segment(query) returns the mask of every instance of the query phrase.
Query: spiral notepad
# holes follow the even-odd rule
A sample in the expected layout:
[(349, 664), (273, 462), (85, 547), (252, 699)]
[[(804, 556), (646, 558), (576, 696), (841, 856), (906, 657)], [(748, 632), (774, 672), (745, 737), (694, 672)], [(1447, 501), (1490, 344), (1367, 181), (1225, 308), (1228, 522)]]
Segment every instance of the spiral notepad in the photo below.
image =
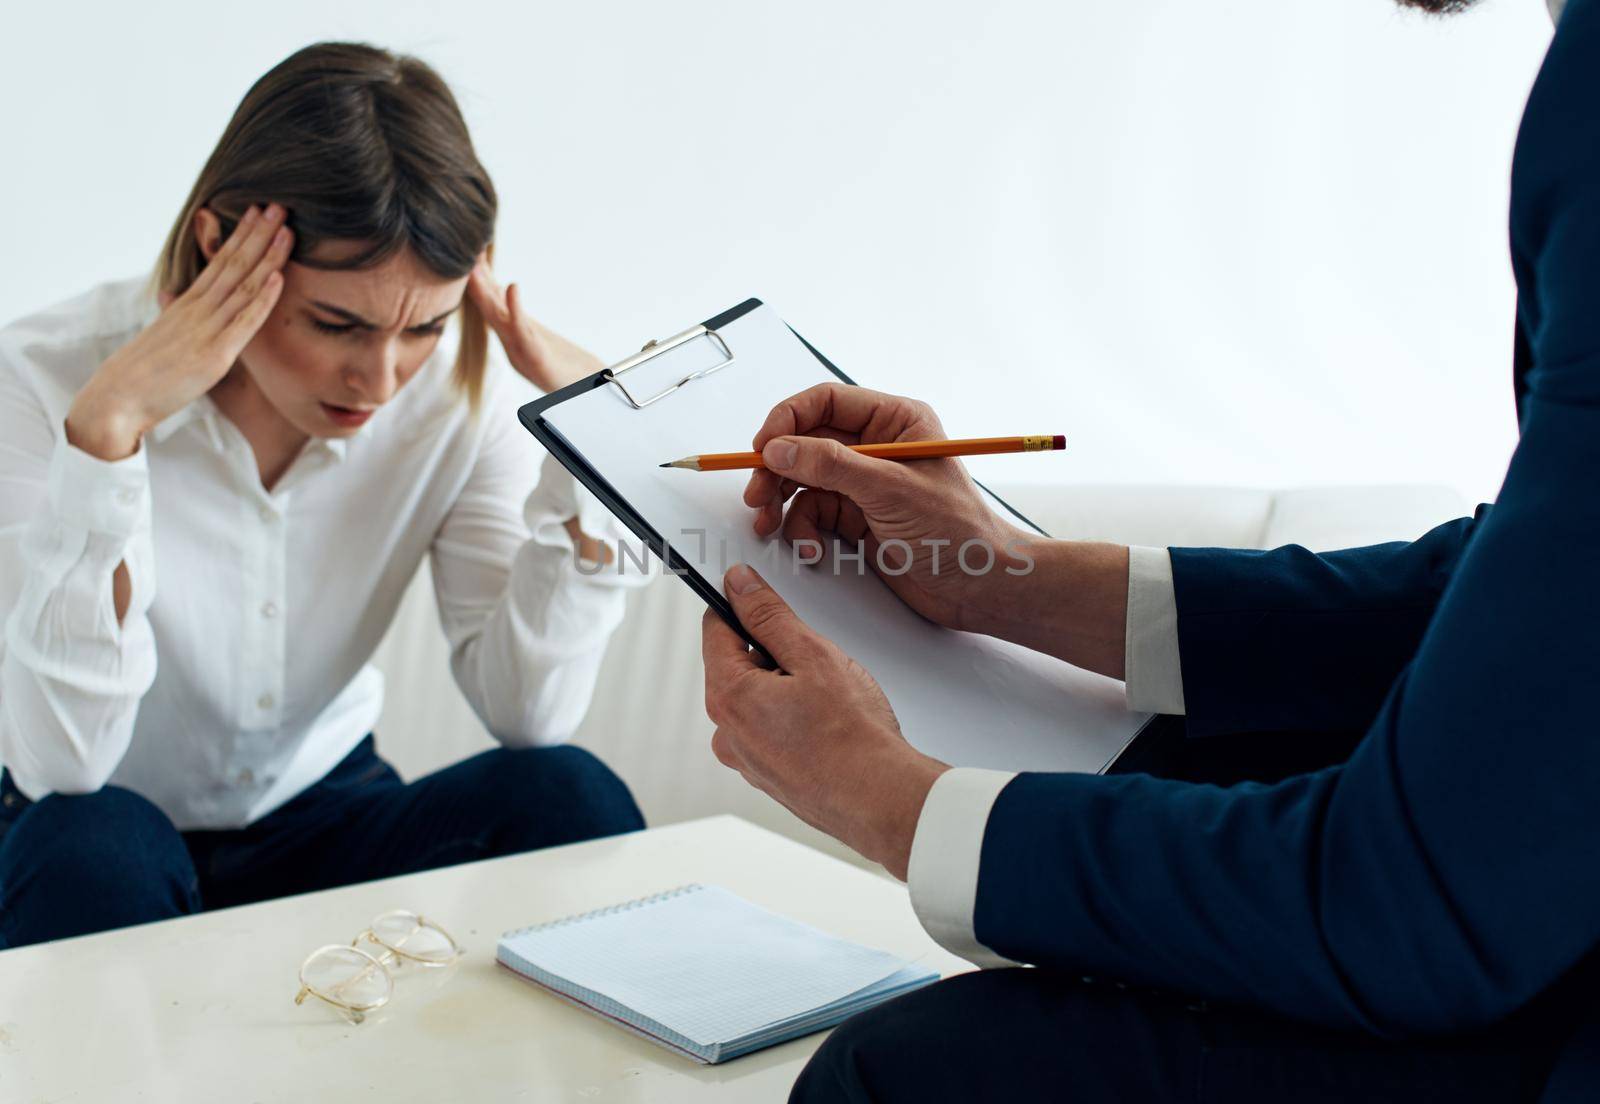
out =
[(840, 939), (758, 907), (722, 888), (697, 884), (505, 934), (498, 943), (497, 959), (502, 965), (551, 992), (678, 1053), (701, 1062), (716, 1063), (834, 1025), (850, 1015), (938, 979), (938, 973), (889, 954)]

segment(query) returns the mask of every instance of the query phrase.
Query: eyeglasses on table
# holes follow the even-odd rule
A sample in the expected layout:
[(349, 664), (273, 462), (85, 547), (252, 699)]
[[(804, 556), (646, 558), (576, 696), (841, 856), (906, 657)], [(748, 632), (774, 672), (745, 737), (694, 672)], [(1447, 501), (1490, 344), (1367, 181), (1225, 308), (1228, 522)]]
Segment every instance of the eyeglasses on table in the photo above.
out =
[[(369, 1013), (385, 1005), (393, 995), (394, 979), (391, 971), (409, 963), (428, 969), (448, 966), (463, 954), (461, 947), (443, 927), (409, 910), (391, 910), (373, 919), (370, 926), (347, 945), (326, 945), (308, 955), (299, 970), (300, 987), (294, 1002), (301, 1005), (309, 995), (335, 1008), (346, 1020), (359, 1025)], [(379, 949), (376, 954), (361, 944), (370, 942)]]

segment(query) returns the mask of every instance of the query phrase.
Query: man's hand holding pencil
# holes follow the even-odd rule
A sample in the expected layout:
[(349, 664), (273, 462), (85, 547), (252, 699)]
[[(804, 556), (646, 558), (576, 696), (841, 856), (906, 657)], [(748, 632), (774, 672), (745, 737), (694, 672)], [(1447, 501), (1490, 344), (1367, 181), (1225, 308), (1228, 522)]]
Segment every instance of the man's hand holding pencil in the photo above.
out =
[[(851, 446), (910, 442), (950, 445), (934, 411), (924, 402), (830, 382), (809, 389), (774, 407), (751, 443), (762, 459), (743, 492), (757, 535), (863, 549), (867, 562), (892, 591), (923, 617), (945, 628), (998, 636), (1117, 678), (1123, 676), (1128, 554), (1123, 546), (1047, 539), (1004, 520), (989, 506), (959, 460), (949, 455), (911, 460), (866, 455)], [(748, 565), (735, 565), (724, 578), (724, 591), (743, 625), (780, 664), (782, 671), (764, 669), (734, 631), (709, 609), (703, 620), (707, 712), (718, 726), (712, 744), (717, 757), (812, 825), (840, 839), (903, 879), (923, 799), (946, 765), (921, 754), (905, 741), (893, 712), (872, 675), (809, 627)]]

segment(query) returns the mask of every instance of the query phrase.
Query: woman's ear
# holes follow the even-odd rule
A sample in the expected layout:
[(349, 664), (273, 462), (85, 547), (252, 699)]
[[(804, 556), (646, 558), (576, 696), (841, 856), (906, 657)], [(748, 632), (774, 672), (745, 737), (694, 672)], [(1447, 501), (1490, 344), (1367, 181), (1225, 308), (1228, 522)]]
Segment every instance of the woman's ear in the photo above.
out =
[(221, 223), (217, 215), (207, 207), (201, 206), (195, 211), (193, 224), (195, 239), (203, 257), (209, 262), (222, 245)]

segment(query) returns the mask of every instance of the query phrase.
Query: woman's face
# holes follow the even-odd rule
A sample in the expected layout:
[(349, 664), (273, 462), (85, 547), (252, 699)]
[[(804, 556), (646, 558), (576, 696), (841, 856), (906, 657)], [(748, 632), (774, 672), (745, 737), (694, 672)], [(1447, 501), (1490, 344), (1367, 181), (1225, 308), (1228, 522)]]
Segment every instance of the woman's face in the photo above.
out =
[[(283, 290), (271, 314), (239, 358), (251, 381), (282, 417), (303, 434), (324, 438), (351, 436), (405, 385), (434, 350), (448, 318), (461, 304), (468, 278), (443, 279), (420, 263), (406, 250), (373, 267), (351, 270), (325, 270), (291, 262), (285, 265)], [(342, 250), (354, 251), (355, 243), (323, 243), (313, 254), (313, 259), (336, 258)]]

